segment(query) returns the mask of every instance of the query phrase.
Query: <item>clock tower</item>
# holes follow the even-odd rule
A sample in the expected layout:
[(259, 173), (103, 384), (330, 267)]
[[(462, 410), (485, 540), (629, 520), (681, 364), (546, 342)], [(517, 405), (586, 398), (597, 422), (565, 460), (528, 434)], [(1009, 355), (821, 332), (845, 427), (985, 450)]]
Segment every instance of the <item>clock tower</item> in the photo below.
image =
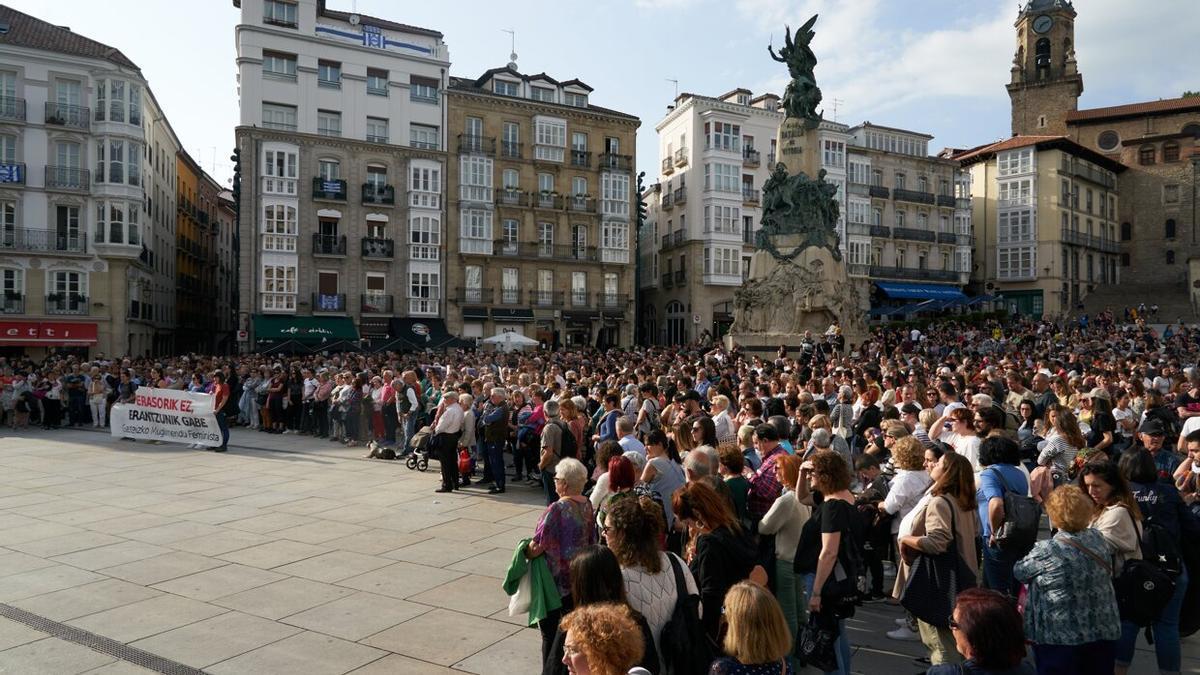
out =
[(1012, 105), (1012, 131), (1014, 135), (1066, 135), (1065, 119), (1066, 114), (1077, 109), (1078, 98), (1083, 90), (1083, 81), (1076, 62), (1074, 46), (1074, 21), (1077, 14), (1069, 0), (1028, 0), (1019, 14), (1015, 26), (1017, 33), (1017, 47), (1011, 69), (1011, 79), (1007, 87)]

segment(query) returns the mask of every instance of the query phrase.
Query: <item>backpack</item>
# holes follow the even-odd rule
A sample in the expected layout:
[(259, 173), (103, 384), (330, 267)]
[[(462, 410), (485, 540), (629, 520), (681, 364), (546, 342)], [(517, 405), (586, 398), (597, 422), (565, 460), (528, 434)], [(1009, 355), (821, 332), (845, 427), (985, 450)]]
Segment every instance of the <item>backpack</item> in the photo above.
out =
[(1004, 519), (1000, 527), (993, 534), (993, 539), (1001, 551), (1022, 557), (1029, 553), (1037, 539), (1041, 514), (1041, 506), (1032, 498), (1017, 492), (1013, 489), (1000, 471), (996, 469), (994, 473), (1003, 485)]
[[(1174, 594), (1177, 578), (1182, 568), (1178, 544), (1164, 527), (1147, 519), (1140, 531), (1138, 541), (1143, 558), (1139, 560), (1127, 560), (1113, 582), (1121, 619), (1129, 621), (1139, 627), (1147, 627), (1157, 621)], [(1128, 514), (1137, 532), (1138, 527), (1131, 514)]]
[(674, 608), (660, 635), (661, 655), (666, 665), (662, 675), (694, 675), (708, 672), (715, 655), (699, 617), (700, 596), (688, 593), (679, 558), (673, 554), (667, 553), (675, 577), (677, 596)]
[(553, 423), (558, 426), (561, 432), (560, 437), (560, 457), (567, 458), (578, 458), (578, 444), (576, 439), (568, 424), (556, 419)]

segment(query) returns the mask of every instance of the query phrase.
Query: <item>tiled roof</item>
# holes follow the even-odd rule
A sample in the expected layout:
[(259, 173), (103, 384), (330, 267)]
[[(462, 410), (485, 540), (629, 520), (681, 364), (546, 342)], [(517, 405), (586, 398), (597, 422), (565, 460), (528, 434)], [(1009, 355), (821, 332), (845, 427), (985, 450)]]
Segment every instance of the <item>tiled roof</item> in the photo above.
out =
[(140, 70), (130, 59), (117, 49), (83, 36), (65, 28), (57, 26), (4, 5), (0, 5), (0, 21), (8, 25), (8, 31), (0, 34), (0, 45), (4, 44), (88, 58), (103, 59), (134, 70)]
[(523, 98), (516, 98), (496, 94), (484, 85), (497, 73), (505, 73), (521, 79), (529, 79), (512, 69), (505, 67), (488, 70), (479, 78), (475, 79), (452, 76), (449, 79), (448, 89), (480, 93), (503, 98), (534, 103), (538, 105), (560, 108), (566, 110), (584, 110), (592, 112), (621, 117), (640, 123), (640, 119), (634, 115), (595, 105), (589, 102), (586, 108), (546, 102)]
[(1200, 97), (1186, 97), (1145, 102), (1099, 108), (1081, 110), (1068, 112), (1065, 119), (1069, 123), (1161, 113), (1181, 112), (1191, 110), (1200, 111)]
[(991, 156), (998, 152), (1036, 145), (1053, 140), (1066, 139), (1066, 136), (1015, 136), (999, 142), (983, 146), (952, 156), (952, 160), (965, 161), (978, 157), (983, 158), (984, 155)]
[(991, 144), (975, 148), (953, 155), (951, 159), (968, 165), (991, 159), (998, 152), (1032, 146), (1042, 149), (1062, 149), (1116, 172), (1122, 171), (1126, 168), (1123, 164), (1073, 141), (1069, 137), (1060, 135), (1046, 135), (1040, 136), (1028, 135), (1026, 136), (1016, 136)]

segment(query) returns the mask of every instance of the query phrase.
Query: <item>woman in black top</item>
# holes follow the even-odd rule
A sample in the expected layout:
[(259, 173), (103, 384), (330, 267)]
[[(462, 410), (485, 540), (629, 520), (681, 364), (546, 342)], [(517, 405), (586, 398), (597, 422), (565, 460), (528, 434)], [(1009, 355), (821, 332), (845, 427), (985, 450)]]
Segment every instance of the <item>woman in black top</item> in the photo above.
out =
[(1116, 421), (1111, 412), (1112, 408), (1108, 392), (1101, 388), (1097, 387), (1081, 397), (1085, 404), (1091, 406), (1092, 410), (1089, 433), (1086, 438), (1087, 446), (1095, 450), (1102, 451), (1111, 457), (1114, 450), (1113, 445), (1116, 429)]
[(820, 451), (802, 464), (796, 487), (797, 498), (803, 503), (815, 506), (812, 515), (803, 528), (794, 561), (795, 570), (802, 575), (809, 598), (809, 611), (829, 627), (837, 625), (838, 635), (835, 647), (839, 667), (837, 672), (850, 673), (850, 647), (844, 624), (847, 608), (842, 601), (847, 588), (843, 581), (852, 589), (856, 584), (861, 555), (858, 549), (864, 540), (864, 525), (854, 505), (854, 498), (849, 489), (851, 477), (847, 464), (836, 452)]

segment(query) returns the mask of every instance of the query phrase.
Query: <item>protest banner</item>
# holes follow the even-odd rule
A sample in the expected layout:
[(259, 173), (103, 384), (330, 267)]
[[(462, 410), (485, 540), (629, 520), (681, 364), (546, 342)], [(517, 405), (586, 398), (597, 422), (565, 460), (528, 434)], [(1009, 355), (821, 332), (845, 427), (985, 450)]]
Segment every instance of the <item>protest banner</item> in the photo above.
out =
[(138, 387), (133, 403), (115, 403), (110, 412), (111, 436), (118, 438), (129, 438), (189, 444), (197, 444), (214, 447), (222, 445), (222, 437), (213, 408), (214, 396), (168, 389)]

